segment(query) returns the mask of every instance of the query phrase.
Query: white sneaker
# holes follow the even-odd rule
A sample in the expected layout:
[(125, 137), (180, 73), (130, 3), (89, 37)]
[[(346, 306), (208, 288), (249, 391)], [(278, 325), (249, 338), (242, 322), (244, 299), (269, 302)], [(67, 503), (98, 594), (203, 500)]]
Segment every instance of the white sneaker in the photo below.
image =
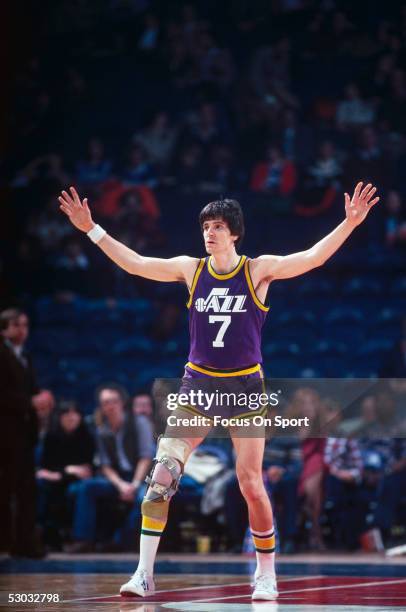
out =
[(148, 596), (154, 594), (155, 590), (155, 584), (152, 576), (148, 576), (145, 570), (141, 570), (136, 571), (127, 583), (123, 584), (120, 589), (120, 594), (124, 595), (127, 594), (134, 595), (138, 595), (142, 597)]
[(252, 600), (275, 600), (278, 596), (276, 578), (272, 576), (263, 574), (255, 577), (254, 590), (252, 594)]

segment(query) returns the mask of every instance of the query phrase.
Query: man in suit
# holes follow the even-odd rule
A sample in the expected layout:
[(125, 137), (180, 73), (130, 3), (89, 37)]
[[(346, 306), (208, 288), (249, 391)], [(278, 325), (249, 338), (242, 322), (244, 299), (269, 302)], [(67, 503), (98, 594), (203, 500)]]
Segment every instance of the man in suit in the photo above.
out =
[(52, 393), (44, 390), (40, 391), (36, 381), (31, 359), (24, 347), (29, 331), (29, 318), (22, 310), (11, 308), (0, 313), (0, 411), (2, 426), (0, 450), (0, 549), (9, 551), (12, 555), (32, 557), (42, 556), (35, 530), (36, 503), (35, 498), (35, 472), (34, 453), (38, 432), (36, 410), (46, 406), (53, 406), (54, 400)]

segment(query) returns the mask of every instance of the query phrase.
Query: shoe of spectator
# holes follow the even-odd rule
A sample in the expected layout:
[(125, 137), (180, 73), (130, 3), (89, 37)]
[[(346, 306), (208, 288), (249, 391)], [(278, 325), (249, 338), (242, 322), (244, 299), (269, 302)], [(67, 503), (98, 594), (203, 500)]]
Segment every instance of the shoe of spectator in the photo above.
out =
[(78, 554), (94, 552), (94, 546), (92, 542), (86, 541), (76, 541), (65, 546), (64, 549), (68, 554)]
[(255, 577), (254, 590), (252, 594), (252, 600), (273, 600), (277, 598), (279, 594), (277, 588), (276, 578), (268, 575), (263, 574)]
[(137, 570), (133, 575), (128, 582), (122, 585), (120, 589), (120, 594), (125, 595), (127, 594), (132, 595), (138, 595), (142, 597), (148, 596), (154, 594), (155, 590), (155, 585), (152, 576), (148, 576), (145, 570)]

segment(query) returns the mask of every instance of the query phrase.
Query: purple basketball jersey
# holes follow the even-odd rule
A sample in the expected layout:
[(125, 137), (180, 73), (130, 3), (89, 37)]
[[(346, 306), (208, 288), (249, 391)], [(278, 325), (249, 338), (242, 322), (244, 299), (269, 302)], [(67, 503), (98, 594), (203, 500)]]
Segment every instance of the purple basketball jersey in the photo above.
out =
[(249, 273), (247, 256), (241, 256), (239, 264), (232, 272), (225, 274), (217, 274), (212, 267), (210, 258), (201, 259), (192, 284), (190, 298), (188, 303), (189, 313), (190, 347), (189, 362), (198, 366), (222, 370), (229, 369), (243, 369), (249, 366), (262, 363), (261, 346), (261, 332), (268, 310), (258, 299), (255, 293)]

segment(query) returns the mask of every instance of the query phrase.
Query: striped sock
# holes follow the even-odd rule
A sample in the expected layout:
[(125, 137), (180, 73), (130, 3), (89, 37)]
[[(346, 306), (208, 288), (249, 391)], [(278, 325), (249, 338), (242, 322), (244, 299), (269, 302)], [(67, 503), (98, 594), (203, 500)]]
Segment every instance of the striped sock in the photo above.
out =
[(256, 575), (261, 575), (263, 574), (275, 576), (275, 540), (274, 527), (264, 532), (254, 531), (251, 527), (251, 532), (256, 552), (257, 566)]
[(145, 570), (149, 576), (153, 575), (154, 564), (161, 536), (166, 525), (166, 520), (163, 521), (144, 516), (142, 518), (142, 524), (140, 540), (140, 557), (138, 567), (137, 569), (141, 569)]

